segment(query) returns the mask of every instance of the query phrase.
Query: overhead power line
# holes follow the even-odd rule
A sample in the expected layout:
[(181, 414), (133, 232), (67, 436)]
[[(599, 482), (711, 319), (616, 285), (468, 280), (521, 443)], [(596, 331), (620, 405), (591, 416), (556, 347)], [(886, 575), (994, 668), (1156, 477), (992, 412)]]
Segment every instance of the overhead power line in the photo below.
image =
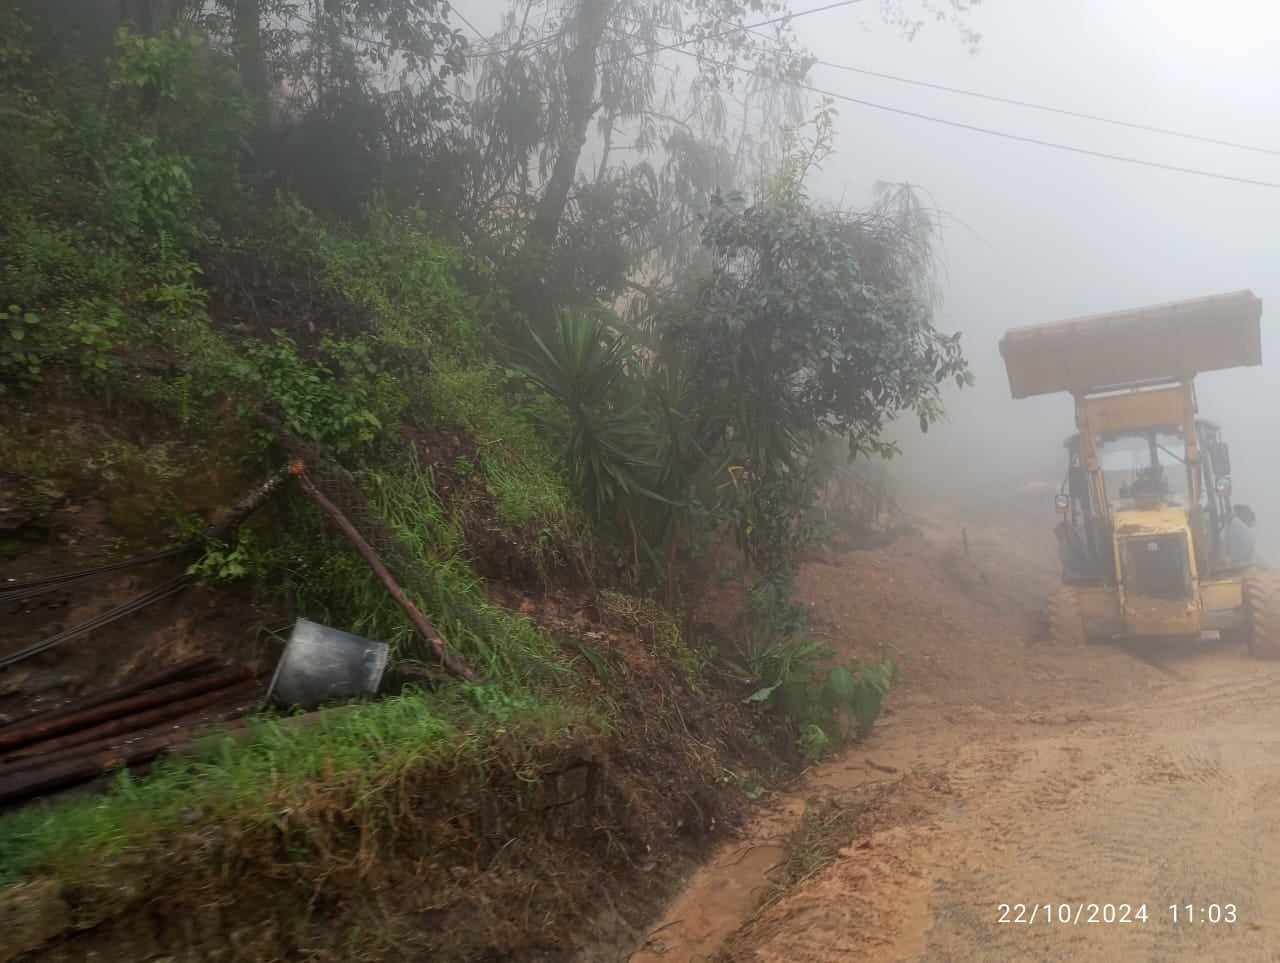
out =
[[(788, 13), (764, 20), (746, 24), (730, 25), (728, 29), (709, 34), (691, 36), (684, 40), (648, 48), (639, 52), (596, 64), (597, 69), (656, 54), (668, 50), (676, 50), (697, 43), (715, 40), (745, 32), (758, 32), (760, 28), (857, 4), (865, 0), (836, 0), (820, 7)], [(552, 42), (560, 36), (563, 31), (557, 30), (526, 43), (518, 43), (502, 49), (479, 52), (469, 55), (471, 59), (481, 59), (534, 49)], [(670, 31), (674, 28), (659, 27)]]
[[(728, 29), (707, 35), (693, 36), (681, 41), (654, 47), (623, 57), (597, 64), (597, 69), (670, 50), (676, 50), (696, 43), (714, 40), (744, 32), (755, 32), (762, 36), (769, 36), (758, 32), (760, 28), (856, 4), (864, 0), (836, 0), (823, 6), (786, 14), (749, 24), (731, 25)], [(465, 55), (469, 60), (481, 60), (496, 56), (530, 51), (554, 42), (561, 36), (562, 30), (556, 30), (526, 42), (521, 41), (504, 48), (493, 50), (476, 51)], [(394, 45), (386, 41), (354, 33), (340, 28), (337, 32), (345, 38), (389, 49), (396, 49)], [(454, 6), (450, 10), (482, 41), (490, 41)], [(299, 14), (294, 14), (295, 18), (310, 27), (317, 28), (322, 25)]]
[(680, 49), (692, 44), (721, 38), (744, 32), (754, 32), (763, 27), (785, 22), (857, 4), (864, 0), (838, 0), (823, 6), (785, 14), (769, 19), (748, 24), (735, 25), (725, 30), (702, 36), (693, 36), (678, 42), (653, 47), (639, 53), (597, 65), (602, 67), (644, 56), (650, 56), (668, 50), (688, 53)]
[[(782, 80), (798, 88), (837, 100), (886, 112), (898, 114), (942, 125), (1038, 146), (1135, 165), (1280, 190), (1280, 183), (1222, 173), (1085, 148), (1008, 132), (882, 104), (824, 89), (798, 81)], [(750, 68), (702, 57), (703, 61), (725, 68), (749, 74), (753, 73)], [(678, 53), (697, 58), (697, 54), (677, 49)]]
[[(1121, 120), (1116, 118), (977, 91), (891, 74), (818, 58), (811, 58), (814, 64), (833, 69), (984, 100), (1122, 127), (1236, 149), (1280, 157), (1280, 149), (1271, 148), (1213, 137), (1139, 122)], [(777, 38), (755, 28), (755, 24), (741, 28), (771, 43), (778, 43)]]
[(448, 8), (458, 19), (474, 33), (477, 39), (483, 42), (488, 40), (462, 12), (452, 5)]
[(814, 63), (830, 68), (974, 98), (1122, 127), (1220, 146), (1275, 156), (1280, 156), (1280, 150), (1216, 138), (1189, 132), (1115, 118), (976, 91), (875, 71), (864, 68), (817, 59)]
[[(1203, 143), (1273, 156), (1280, 156), (1280, 149), (1271, 148), (1213, 137), (1139, 122), (1122, 120), (1101, 115), (926, 81), (812, 57), (813, 64), (833, 69), (983, 100)], [(727, 30), (702, 37), (693, 37), (598, 65), (605, 66), (669, 50), (684, 52), (680, 48), (702, 41), (717, 39), (746, 31), (773, 43), (777, 39), (763, 32), (758, 28), (855, 4), (863, 0), (840, 0), (825, 6), (797, 12), (750, 24), (732, 26)], [(502, 49), (468, 54), (468, 59), (479, 59), (538, 48), (554, 41), (559, 35), (559, 30), (548, 35)], [(343, 35), (353, 40), (389, 48), (393, 45), (372, 38), (343, 31)], [(451, 11), (482, 41), (488, 40), (455, 6)], [(302, 23), (315, 27), (315, 23), (297, 14)]]
[[(882, 104), (824, 89), (795, 80), (780, 78), (785, 84), (840, 101), (986, 135), (1106, 160), (1254, 186), (1280, 189), (1280, 183), (1188, 167), (1081, 147), (1008, 132)], [(1262, 153), (1280, 155), (1280, 151), (1179, 132), (1168, 129), (1122, 121), (929, 83), (818, 60), (826, 66), (1003, 102), (1129, 127)], [(839, 0), (824, 6), (734, 27), (718, 33), (659, 46), (597, 66), (604, 66), (670, 50), (722, 68), (753, 75), (754, 70), (737, 64), (717, 60), (681, 49), (691, 44), (719, 38), (741, 32), (755, 32), (757, 28), (856, 4), (863, 0)], [(554, 40), (554, 35), (531, 42), (530, 46), (537, 46)], [(372, 38), (348, 35), (355, 39), (377, 44)], [(474, 27), (463, 18), (464, 23), (474, 31)], [(314, 24), (299, 16), (304, 23)]]
[[(503, 48), (483, 50), (468, 54), (468, 59), (475, 60), (483, 60), (491, 57), (502, 56), (509, 54), (530, 51), (549, 44), (558, 39), (561, 34), (562, 30), (554, 30), (545, 35), (533, 38), (526, 42), (522, 40)], [(491, 38), (483, 38), (487, 42), (496, 38), (496, 34)]]

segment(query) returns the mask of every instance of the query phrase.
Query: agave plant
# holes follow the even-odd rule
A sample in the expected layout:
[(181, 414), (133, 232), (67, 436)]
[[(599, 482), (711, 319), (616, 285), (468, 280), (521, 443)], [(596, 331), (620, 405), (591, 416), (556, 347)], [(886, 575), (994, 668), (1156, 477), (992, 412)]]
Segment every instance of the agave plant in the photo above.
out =
[(625, 338), (611, 335), (606, 325), (598, 320), (569, 316), (561, 318), (551, 338), (544, 339), (530, 329), (530, 337), (534, 348), (528, 363), (515, 368), (561, 402), (568, 416), (569, 432), (563, 460), (588, 512), (597, 519), (612, 517), (632, 527), (627, 503), (634, 495), (662, 499), (649, 485), (659, 470), (657, 436), (627, 371), (634, 358)]

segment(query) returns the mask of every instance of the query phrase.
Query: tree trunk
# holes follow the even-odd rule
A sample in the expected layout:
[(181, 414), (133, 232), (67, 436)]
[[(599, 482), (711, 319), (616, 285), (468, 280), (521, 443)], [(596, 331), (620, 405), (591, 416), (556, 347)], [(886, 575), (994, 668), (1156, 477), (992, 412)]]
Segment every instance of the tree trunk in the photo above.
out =
[(313, 0), (311, 10), (313, 19), (312, 26), (314, 53), (314, 81), (319, 112), (322, 117), (332, 118), (336, 107), (339, 77), (343, 27), (343, 0)]
[(602, 154), (597, 170), (595, 179), (597, 184), (602, 183), (608, 170), (608, 163), (610, 158), (617, 115), (616, 109), (609, 115), (607, 127), (605, 133)]
[(121, 21), (127, 24), (131, 24), (138, 32), (144, 35), (152, 35), (155, 31), (155, 13), (153, 0), (121, 0), (120, 6), (121, 12)]
[(585, 143), (591, 118), (598, 108), (594, 100), (597, 77), (595, 58), (608, 20), (610, 0), (581, 0), (574, 21), (575, 45), (566, 59), (564, 68), (567, 91), (566, 132), (528, 234), (531, 243), (545, 249), (554, 243)]
[(235, 38), (241, 82), (253, 108), (256, 126), (261, 130), (268, 125), (270, 117), (270, 92), (261, 39), (261, 0), (232, 0)]
[(148, 36), (154, 36), (169, 25), (175, 19), (177, 12), (174, 0), (119, 0), (120, 22), (132, 25), (137, 33)]

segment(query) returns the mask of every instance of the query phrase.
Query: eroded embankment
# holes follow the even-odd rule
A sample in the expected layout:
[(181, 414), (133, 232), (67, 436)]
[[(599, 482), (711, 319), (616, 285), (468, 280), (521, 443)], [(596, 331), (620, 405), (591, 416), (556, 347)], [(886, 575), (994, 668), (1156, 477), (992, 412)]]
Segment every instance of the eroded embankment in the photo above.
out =
[[(275, 797), (233, 804), (220, 782), (205, 811), (129, 813), (150, 822), (145, 832), (118, 819), (101, 831), (125, 833), (128, 846), (103, 845), (103, 858), (87, 863), (72, 857), (0, 899), (9, 953), (44, 944), (29, 960), (142, 959), (165, 955), (203, 959), (562, 959), (628, 945), (657, 911), (664, 894), (705, 854), (708, 843), (737, 820), (746, 798), (726, 773), (779, 765), (779, 760), (748, 740), (752, 725), (740, 706), (691, 692), (683, 680), (650, 655), (644, 673), (608, 646), (596, 657), (615, 701), (616, 727), (567, 710), (531, 717), (515, 706), (504, 732), (480, 744), (462, 728), (416, 765), (402, 756), (394, 769), (369, 759), (373, 774), (337, 767), (326, 773), (325, 745), (317, 741), (311, 784), (279, 783)], [(379, 741), (349, 715), (331, 735), (332, 742)], [(646, 644), (633, 638), (628, 643), (643, 654)], [(249, 744), (236, 752), (269, 751)]]
[[(62, 801), (59, 819), (44, 821), (38, 804), (6, 820), (0, 851), (19, 884), (0, 892), (0, 958), (39, 961), (164, 958), (259, 960), (554, 959), (612, 954), (635, 941), (664, 899), (749, 804), (743, 788), (787, 766), (786, 747), (771, 748), (738, 693), (694, 684), (671, 650), (673, 640), (619, 605), (612, 609), (581, 593), (530, 594), (495, 587), (494, 600), (526, 617), (560, 645), (564, 669), (559, 694), (530, 701), (477, 689), (449, 703), (413, 694), (345, 712), (296, 732), (266, 727), (224, 749), (216, 746), (161, 767), (133, 787)], [(97, 657), (174, 651), (162, 611), (105, 640), (113, 647)], [(52, 692), (81, 690), (94, 660), (77, 649), (70, 660), (36, 667)], [(217, 646), (189, 620), (180, 653)]]
[[(903, 667), (902, 686), (891, 695), (886, 715), (867, 742), (810, 770), (799, 785), (772, 798), (765, 811), (697, 872), (638, 949), (633, 961), (712, 959), (788, 961), (978, 959), (998, 931), (987, 925), (1004, 877), (1017, 879), (1020, 858), (1028, 890), (1066, 892), (1035, 866), (1035, 832), (1052, 834), (1055, 815), (1082, 805), (1110, 771), (1106, 745), (1122, 755), (1125, 707), (1146, 705), (1174, 686), (1168, 668), (1114, 647), (1055, 652), (1037, 639), (1041, 600), (1055, 579), (1051, 550), (1036, 532), (979, 527), (959, 517), (929, 525), (917, 536), (878, 550), (814, 558), (801, 573), (800, 588), (826, 638), (845, 654), (870, 656), (886, 643)], [(1069, 861), (1078, 881), (1089, 877), (1079, 869), (1097, 854), (1083, 852)], [(1027, 840), (1013, 860), (1006, 858), (1012, 838)], [(963, 875), (986, 883), (966, 892)], [(1071, 853), (1072, 845), (1059, 839), (1052, 852)], [(1257, 673), (1257, 663), (1244, 663), (1238, 670)]]

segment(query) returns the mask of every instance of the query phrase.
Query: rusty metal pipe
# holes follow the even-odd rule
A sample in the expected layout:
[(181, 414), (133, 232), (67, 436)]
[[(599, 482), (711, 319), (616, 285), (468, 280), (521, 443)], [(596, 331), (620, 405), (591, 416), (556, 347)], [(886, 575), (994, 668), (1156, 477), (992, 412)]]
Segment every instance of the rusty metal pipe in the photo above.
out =
[(89, 781), (112, 770), (151, 761), (167, 750), (189, 738), (187, 731), (168, 731), (146, 736), (126, 745), (48, 764), (37, 768), (8, 772), (0, 772), (0, 803), (15, 802)]
[(172, 694), (162, 702), (151, 699), (128, 714), (107, 715), (99, 724), (77, 729), (59, 737), (42, 740), (28, 745), (4, 757), (0, 763), (43, 754), (144, 728), (152, 724), (178, 717), (200, 706), (212, 704), (223, 697), (223, 690), (237, 684), (244, 684), (252, 680), (252, 676), (245, 668), (223, 672), (189, 684), (177, 694)]
[(0, 726), (0, 737), (7, 737), (19, 731), (19, 727), (49, 723), (72, 714), (129, 697), (170, 682), (181, 681), (200, 675), (209, 674), (225, 666), (213, 657), (206, 656), (187, 660), (133, 682), (110, 689), (80, 700), (73, 700), (58, 708), (41, 710), (27, 715), (4, 726)]
[(101, 704), (88, 709), (59, 713), (49, 720), (34, 720), (13, 730), (0, 731), (0, 753), (26, 747), (62, 734), (85, 728), (155, 706), (183, 699), (251, 677), (248, 669), (241, 667), (221, 671), (190, 680), (164, 685), (130, 697)]
[(186, 681), (205, 676), (228, 668), (227, 664), (212, 656), (203, 656), (187, 660), (136, 681), (122, 685), (108, 692), (104, 692), (81, 700), (69, 709), (87, 709), (124, 699), (173, 682)]
[(184, 707), (183, 714), (164, 720), (156, 725), (139, 727), (120, 734), (110, 735), (87, 742), (19, 758), (0, 764), (0, 780), (6, 779), (14, 773), (36, 769), (120, 747), (133, 740), (164, 732), (172, 732), (183, 726), (188, 738), (195, 738), (198, 730), (216, 721), (236, 718), (251, 709), (256, 700), (257, 682), (251, 681), (216, 691), (219, 697), (212, 706), (204, 705), (192, 710)]

